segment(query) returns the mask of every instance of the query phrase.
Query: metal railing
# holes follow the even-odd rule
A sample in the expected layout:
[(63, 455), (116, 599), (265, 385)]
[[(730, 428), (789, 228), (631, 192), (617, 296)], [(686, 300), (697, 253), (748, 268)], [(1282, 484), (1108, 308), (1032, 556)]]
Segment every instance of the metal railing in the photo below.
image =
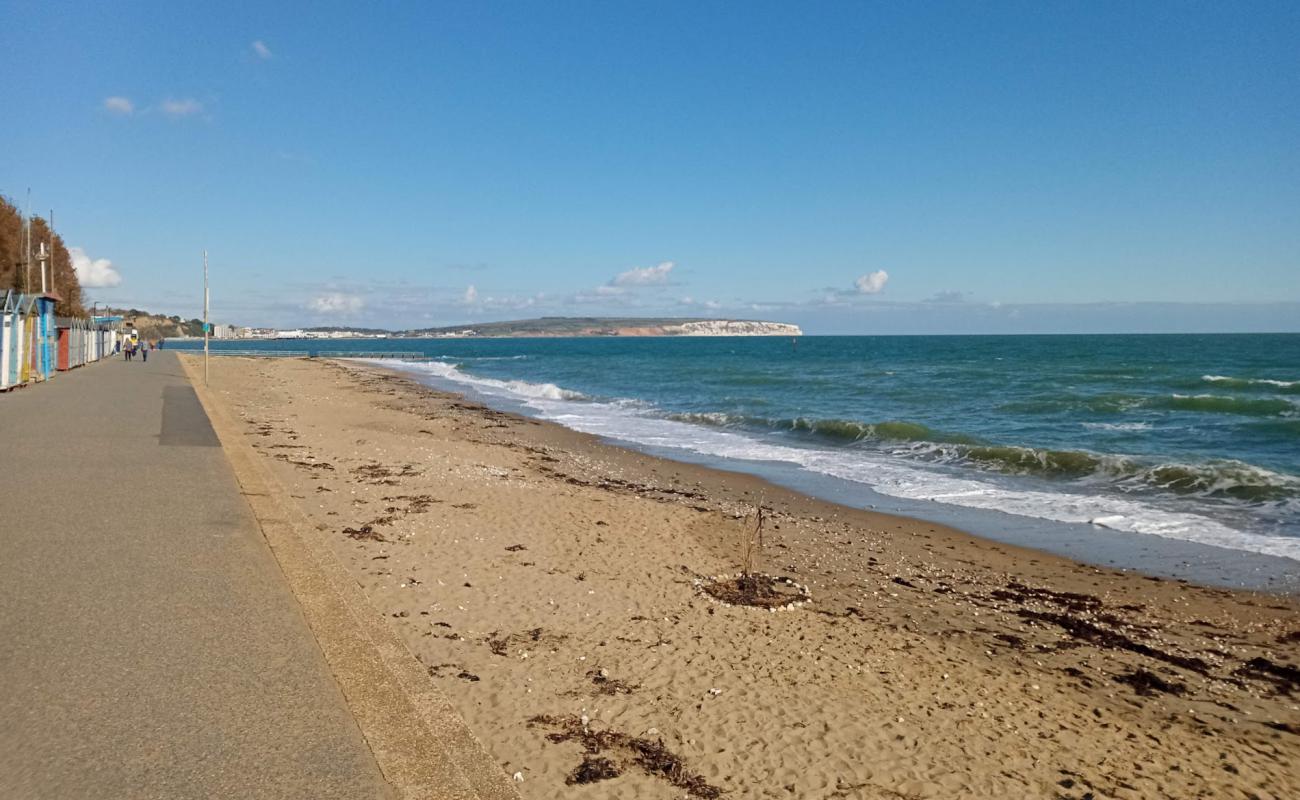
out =
[[(211, 348), (209, 352), (210, 356), (262, 357), (310, 358), (314, 355), (308, 351), (286, 350), (224, 349)], [(175, 352), (202, 353), (200, 348), (182, 348), (172, 348)]]
[(313, 357), (330, 358), (359, 358), (382, 359), (411, 360), (427, 360), (429, 356), (416, 352), (400, 352), (334, 351), (322, 351), (314, 351)]

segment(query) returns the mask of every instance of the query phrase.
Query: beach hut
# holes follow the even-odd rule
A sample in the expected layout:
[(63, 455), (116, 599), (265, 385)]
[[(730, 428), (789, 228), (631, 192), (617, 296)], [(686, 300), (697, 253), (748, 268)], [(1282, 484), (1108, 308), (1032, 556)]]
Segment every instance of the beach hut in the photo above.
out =
[(85, 365), (88, 361), (88, 350), (89, 334), (87, 321), (76, 318), (58, 318), (56, 322), (57, 332), (57, 351), (56, 370), (63, 372)]
[(30, 326), (31, 311), (36, 297), (10, 290), (5, 299), (5, 332), (7, 336), (7, 345), (5, 349), (5, 388), (10, 389), (23, 385), (30, 379), (31, 365), (32, 340)]
[(0, 391), (8, 389), (16, 385), (17, 366), (20, 358), (18, 344), (22, 337), (20, 307), (23, 295), (13, 290), (6, 290), (0, 297)]
[(95, 328), (97, 341), (96, 348), (96, 354), (91, 360), (96, 360), (111, 357), (114, 353), (116, 344), (122, 339), (120, 331), (123, 317), (119, 316), (93, 316), (91, 320)]
[(57, 360), (57, 327), (54, 314), (56, 304), (60, 299), (57, 295), (46, 293), (36, 297), (34, 305), (36, 324), (37, 367), (39, 372), (39, 380), (47, 380), (53, 377)]
[(60, 298), (52, 294), (26, 294), (13, 290), (5, 290), (0, 299), (0, 389), (10, 389), (30, 382), (46, 380), (53, 376), (57, 365), (58, 345), (58, 332), (53, 310)]

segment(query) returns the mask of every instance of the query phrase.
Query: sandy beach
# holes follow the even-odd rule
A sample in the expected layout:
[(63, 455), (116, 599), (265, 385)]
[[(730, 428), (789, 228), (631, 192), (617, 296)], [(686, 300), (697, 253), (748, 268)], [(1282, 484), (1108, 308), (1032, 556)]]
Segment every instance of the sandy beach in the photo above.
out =
[[(1211, 589), (1099, 568), (983, 540), (938, 525), (824, 503), (747, 476), (649, 457), (546, 423), (498, 412), (377, 368), (352, 362), (226, 358), (213, 360), (211, 393), (244, 428), (242, 446), (253, 447), (396, 632), (527, 798), (677, 798), (1151, 797), (1282, 798), (1300, 795), (1300, 605), (1294, 597)], [(715, 578), (739, 572), (762, 506), (763, 547), (753, 555), (755, 571), (788, 579), (781, 590), (802, 602), (780, 610), (729, 605), (708, 594)]]

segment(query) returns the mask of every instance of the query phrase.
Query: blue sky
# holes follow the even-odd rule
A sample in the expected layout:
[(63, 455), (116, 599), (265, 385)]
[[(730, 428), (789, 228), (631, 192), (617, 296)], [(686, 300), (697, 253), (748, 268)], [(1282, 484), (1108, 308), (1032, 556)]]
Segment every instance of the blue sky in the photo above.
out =
[(1103, 330), (1300, 330), (1300, 5), (1293, 3), (485, 3), (334, 4), (30, 3), (0, 0), (0, 77), (7, 108), (31, 111), (30, 121), (0, 130), (0, 193), (50, 209), (93, 283), (93, 299), (191, 316), (199, 311), (201, 250), (211, 251), (214, 318), (243, 324), (424, 326), (549, 314), (659, 314), (769, 318), (798, 322), (811, 332), (991, 332)]

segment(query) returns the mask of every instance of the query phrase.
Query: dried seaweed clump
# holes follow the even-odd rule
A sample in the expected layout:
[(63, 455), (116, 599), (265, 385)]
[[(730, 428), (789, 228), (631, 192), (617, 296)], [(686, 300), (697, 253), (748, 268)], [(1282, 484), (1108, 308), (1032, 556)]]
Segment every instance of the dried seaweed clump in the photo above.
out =
[(699, 587), (710, 600), (729, 606), (748, 606), (775, 611), (797, 608), (811, 601), (811, 594), (807, 587), (788, 578), (757, 573), (738, 573), (713, 576), (706, 580), (696, 581)]
[(607, 758), (589, 755), (584, 757), (582, 762), (566, 778), (566, 784), (588, 784), (616, 777), (622, 774), (621, 770), (614, 762)]
[(365, 524), (359, 528), (345, 527), (342, 533), (355, 540), (366, 541), (384, 542), (388, 540), (370, 524)]
[(1152, 672), (1138, 668), (1127, 674), (1116, 676), (1115, 681), (1130, 685), (1139, 696), (1154, 696), (1158, 693), (1163, 693), (1175, 695), (1183, 695), (1188, 691), (1184, 683), (1167, 681)]
[(608, 729), (593, 730), (587, 720), (572, 715), (558, 716), (543, 715), (531, 718), (528, 724), (545, 726), (554, 729), (546, 738), (555, 743), (574, 741), (580, 743), (585, 751), (584, 760), (567, 779), (567, 783), (587, 783), (617, 776), (629, 766), (635, 766), (647, 774), (664, 780), (693, 797), (713, 800), (723, 795), (723, 790), (708, 783), (703, 777), (688, 770), (681, 758), (669, 750), (661, 739), (651, 740)]

